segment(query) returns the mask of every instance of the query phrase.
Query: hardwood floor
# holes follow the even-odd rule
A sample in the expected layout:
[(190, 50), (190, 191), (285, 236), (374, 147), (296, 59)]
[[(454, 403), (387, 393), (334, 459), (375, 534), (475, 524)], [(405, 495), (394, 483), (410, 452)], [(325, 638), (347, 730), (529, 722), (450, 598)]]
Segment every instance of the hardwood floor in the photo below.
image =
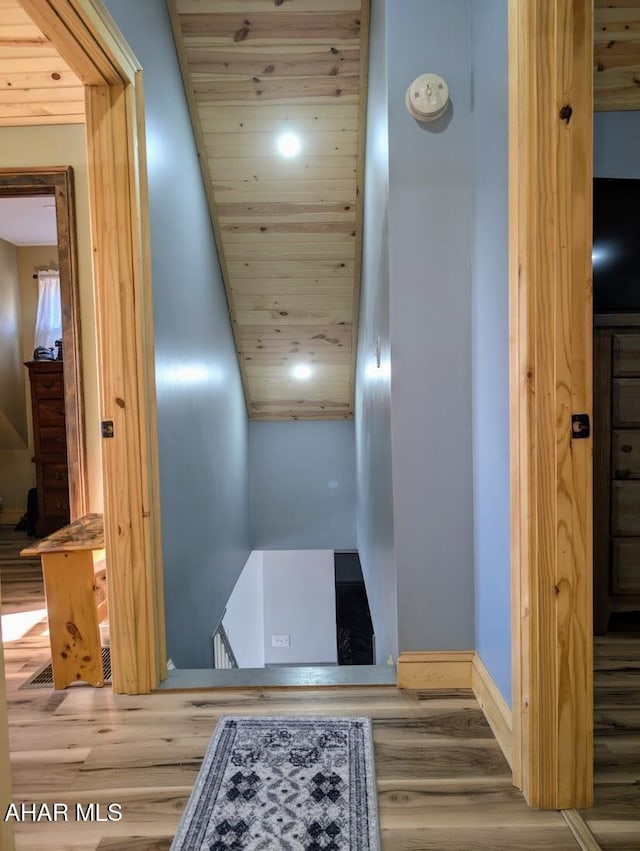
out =
[[(21, 639), (5, 644), (14, 794), (16, 802), (67, 803), (70, 822), (17, 824), (17, 851), (167, 851), (217, 719), (223, 714), (367, 714), (374, 719), (375, 756), (384, 851), (475, 851), (479, 849), (574, 851), (578, 846), (560, 813), (528, 809), (520, 793), (512, 787), (509, 769), (472, 692), (404, 692), (392, 687), (233, 690), (168, 692), (139, 697), (113, 695), (111, 690), (74, 686), (61, 693), (48, 689), (18, 689), (28, 676), (48, 659), (48, 643), (42, 622)], [(2, 571), (3, 613), (43, 608), (42, 586), (37, 565), (9, 565)], [(604, 847), (633, 848), (633, 813), (633, 761), (621, 760), (617, 775), (612, 767), (609, 778), (626, 777), (625, 782), (609, 783), (619, 815), (611, 818), (620, 843)], [(102, 804), (101, 817), (108, 803), (122, 804), (123, 820), (81, 823), (70, 820), (76, 805)], [(613, 729), (621, 717), (618, 710), (608, 716)], [(608, 814), (605, 801), (595, 813)], [(613, 733), (609, 739), (614, 745), (619, 736)], [(635, 716), (627, 709), (627, 721)]]
[(595, 640), (594, 652), (595, 666), (595, 702), (594, 706), (595, 742), (595, 790), (594, 807), (582, 814), (604, 851), (637, 851), (640, 847), (640, 634), (611, 633)]

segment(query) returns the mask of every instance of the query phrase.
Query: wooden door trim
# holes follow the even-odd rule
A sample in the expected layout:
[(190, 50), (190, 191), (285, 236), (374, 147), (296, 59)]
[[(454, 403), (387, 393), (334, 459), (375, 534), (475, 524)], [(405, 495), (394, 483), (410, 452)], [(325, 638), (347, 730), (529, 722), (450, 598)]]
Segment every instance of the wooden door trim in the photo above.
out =
[(0, 168), (0, 197), (55, 196), (58, 262), (63, 323), (63, 354), (64, 398), (67, 441), (69, 495), (70, 514), (72, 520), (86, 513), (88, 509), (88, 494), (82, 371), (81, 340), (73, 172), (70, 166), (50, 167)]
[(605, 634), (608, 625), (610, 601), (609, 577), (610, 553), (611, 452), (611, 424), (612, 356), (613, 328), (596, 328), (594, 334), (594, 609), (594, 630), (596, 634)]
[(512, 546), (513, 778), (532, 806), (557, 809), (590, 806), (593, 790), (593, 681), (591, 498), (592, 440), (571, 440), (571, 414), (591, 412), (591, 203), (592, 161), (592, 0), (509, 0), (510, 224), (510, 362)]
[(108, 573), (113, 690), (122, 693), (148, 693), (166, 676), (166, 662), (153, 335), (142, 75), (140, 66), (103, 4), (98, 0), (18, 0), (85, 84), (88, 169), (96, 303), (101, 421), (113, 423), (113, 437), (102, 440), (105, 535)]
[[(14, 851), (15, 847), (14, 840), (14, 832), (11, 823), (3, 819), (8, 807), (12, 800), (12, 791), (7, 710), (6, 686), (1, 621), (0, 623), (0, 847), (5, 851)], [(1, 605), (1, 588), (0, 590), (0, 607)]]

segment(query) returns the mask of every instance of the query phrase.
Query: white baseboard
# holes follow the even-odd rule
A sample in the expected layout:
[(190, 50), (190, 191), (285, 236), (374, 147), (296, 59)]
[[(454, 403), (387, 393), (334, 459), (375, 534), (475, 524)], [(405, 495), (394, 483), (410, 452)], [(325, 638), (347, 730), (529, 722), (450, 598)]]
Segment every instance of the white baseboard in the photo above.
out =
[(397, 688), (417, 690), (456, 689), (472, 689), (510, 767), (512, 763), (512, 713), (497, 687), (484, 663), (475, 651), (404, 652), (400, 654), (397, 667)]

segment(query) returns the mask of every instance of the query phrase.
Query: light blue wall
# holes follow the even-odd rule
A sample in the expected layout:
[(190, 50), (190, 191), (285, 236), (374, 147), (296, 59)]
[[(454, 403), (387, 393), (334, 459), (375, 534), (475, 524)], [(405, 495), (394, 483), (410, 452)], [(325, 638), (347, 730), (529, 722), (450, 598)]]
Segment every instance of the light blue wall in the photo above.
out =
[(251, 422), (249, 428), (249, 446), (251, 537), (252, 548), (261, 550), (320, 549), (356, 549), (355, 502), (355, 456), (354, 427), (352, 421), (293, 421), (289, 422)]
[[(390, 413), (388, 205), (389, 179), (386, 31), (386, 0), (372, 0), (369, 51), (370, 55), (366, 151), (364, 234), (357, 361), (355, 423), (357, 487), (357, 538), (360, 557), (374, 627), (377, 663), (383, 663), (390, 654), (396, 659), (398, 650), (397, 604), (393, 525)], [(381, 345), (381, 369), (376, 368), (375, 351), (378, 337)]]
[(510, 488), (509, 453), (509, 334), (508, 296), (508, 130), (507, 107), (507, 0), (484, 0), (473, 4), (473, 179), (474, 188), (472, 232), (472, 341), (475, 592), (475, 647), (506, 701), (511, 705)]
[(621, 111), (619, 112), (595, 112), (594, 117), (594, 176), (614, 178), (640, 178), (640, 111)]
[[(471, 140), (471, 3), (467, 0), (387, 0), (389, 137), (389, 250), (392, 369), (391, 402), (395, 553), (397, 575), (399, 651), (473, 648), (474, 636), (471, 363), (471, 223), (472, 199)], [(449, 86), (453, 109), (435, 125), (421, 126), (405, 111), (405, 90), (416, 77), (429, 70), (444, 76)]]
[(159, 441), (168, 651), (178, 667), (206, 667), (211, 665), (211, 635), (249, 553), (247, 417), (226, 302), (192, 130), (164, 0), (107, 0), (107, 5), (143, 67), (145, 78), (159, 433)]

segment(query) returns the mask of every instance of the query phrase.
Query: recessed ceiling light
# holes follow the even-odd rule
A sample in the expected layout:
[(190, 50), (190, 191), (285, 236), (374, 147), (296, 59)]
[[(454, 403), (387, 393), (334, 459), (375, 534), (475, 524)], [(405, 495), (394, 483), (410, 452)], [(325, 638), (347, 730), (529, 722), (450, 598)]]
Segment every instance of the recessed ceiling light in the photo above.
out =
[(306, 364), (299, 364), (292, 368), (291, 373), (293, 377), (299, 380), (306, 380), (310, 378), (312, 374), (312, 370), (310, 366)]
[(300, 137), (296, 133), (287, 132), (278, 137), (277, 144), (278, 151), (284, 158), (292, 158), (298, 155), (300, 152), (302, 145)]

